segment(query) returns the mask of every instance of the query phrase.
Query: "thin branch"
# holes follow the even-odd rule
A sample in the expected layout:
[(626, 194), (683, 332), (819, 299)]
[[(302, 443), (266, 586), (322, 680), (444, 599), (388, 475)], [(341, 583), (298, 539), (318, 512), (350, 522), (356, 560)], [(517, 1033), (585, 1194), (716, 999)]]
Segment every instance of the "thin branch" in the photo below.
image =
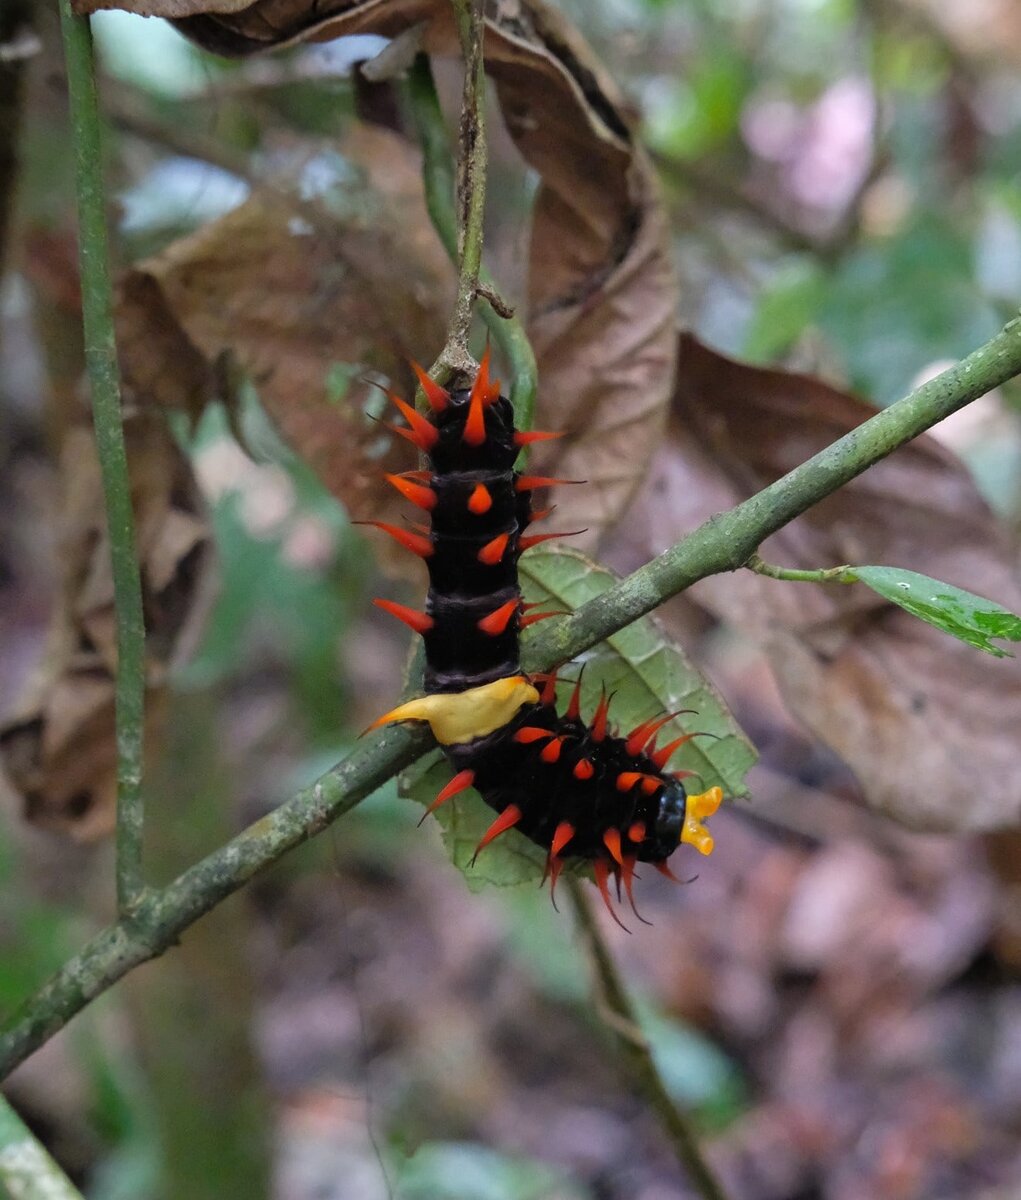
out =
[(858, 577), (850, 566), (846, 564), (832, 568), (807, 570), (787, 568), (765, 562), (756, 554), (752, 554), (744, 566), (755, 573), (778, 580), (798, 582), (831, 583), (855, 583)]
[(860, 0), (857, 14), (860, 40), (867, 43), (868, 75), (873, 101), (868, 165), (847, 201), (836, 225), (825, 238), (819, 248), (820, 259), (824, 264), (834, 265), (861, 240), (866, 198), (889, 165), (890, 156), (886, 145), (891, 106), (879, 60), (879, 38), (885, 18), (881, 7), (868, 0)]
[(641, 1031), (636, 1012), (593, 912), (581, 880), (569, 875), (566, 881), (578, 921), (588, 943), (599, 989), (611, 1019), (607, 1023), (616, 1035), (623, 1057), (638, 1087), (662, 1124), (669, 1138), (675, 1155), (703, 1200), (727, 1200), (726, 1193), (702, 1155), (697, 1138), (687, 1119), (670, 1097), (651, 1052), (649, 1044)]
[(451, 258), (457, 262), (457, 224), (453, 201), (455, 182), (446, 127), (428, 56), (421, 54), (416, 57), (408, 75), (409, 111), (423, 157), (423, 174), (427, 208), (430, 218)]
[(0, 1093), (0, 1191), (6, 1189), (12, 1200), (83, 1200), (82, 1194), (77, 1190), (48, 1152), (27, 1127), (6, 1099)]
[[(455, 183), (446, 127), (428, 58), (420, 54), (409, 73), (408, 88), (410, 114), (423, 155), (423, 173), (428, 213), (451, 258), (457, 261), (457, 236), (454, 203)], [(479, 272), (480, 288), (479, 314), (508, 363), (511, 373), (510, 398), (514, 407), (516, 424), (524, 429), (532, 428), (537, 387), (537, 369), (534, 353), (522, 322), (518, 317), (505, 317), (487, 298), (487, 292), (496, 292), (495, 280), (482, 265)]]
[(451, 349), (467, 351), (467, 341), (475, 305), (483, 249), (487, 162), (486, 103), (486, 83), (483, 46), (485, 25), (483, 0), (451, 0), (464, 62), (464, 79), (459, 128), (459, 143), (457, 159), (457, 215), (459, 272), (458, 287), (448, 340)]
[(960, 362), (874, 416), (754, 496), (726, 512), (713, 516), (687, 537), (563, 620), (546, 622), (526, 644), (523, 663), (525, 670), (545, 670), (591, 647), (705, 577), (741, 568), (765, 539), (898, 448), (989, 391), (1021, 373), (1021, 318), (1015, 318), (990, 340)]
[[(1017, 319), (959, 364), (912, 392), (744, 503), (715, 516), (669, 550), (563, 620), (552, 631), (530, 639), (527, 658), (530, 670), (545, 670), (569, 660), (704, 577), (743, 567), (764, 539), (903, 444), (973, 400), (1021, 373), (1021, 319)], [(318, 833), (434, 745), (424, 725), (389, 727), (365, 743), (321, 778), (183, 874), (165, 889), (147, 892), (133, 913), (99, 933), (5, 1023), (0, 1038), (0, 1080), (63, 1026), (90, 1001), (139, 964), (164, 952), (192, 923), (289, 850)]]
[(478, 367), (467, 346), (476, 301), (483, 244), (487, 156), (485, 99), (485, 75), (483, 49), (484, 21), (482, 0), (451, 0), (464, 64), (464, 76), (459, 127), (456, 188), (455, 259), (458, 269), (457, 292), (444, 346), (429, 373), (442, 383), (456, 376), (471, 377)]
[(117, 894), (120, 913), (127, 914), (139, 901), (144, 889), (142, 873), (143, 805), (141, 789), (144, 719), (145, 667), (144, 621), (127, 458), (123, 432), (104, 201), (100, 128), (89, 19), (72, 14), (69, 0), (59, 0), (67, 69), (71, 121), (75, 152), (79, 232), (78, 236), (86, 365), (91, 393), (94, 426), (105, 497), (115, 596), (118, 662), (116, 685), (116, 716), (118, 763), (117, 832)]
[(480, 279), (476, 289), (478, 298), (483, 299), (491, 306), (498, 316), (504, 320), (511, 320), (515, 314), (514, 308), (490, 285)]
[[(113, 125), (133, 136), (215, 166), (274, 196), (330, 235), (335, 225), (324, 221), (322, 210), (258, 174), (246, 156), (192, 128), (139, 114), (140, 97), (124, 85), (109, 80), (104, 90), (104, 109)], [(454, 206), (455, 184), (447, 132), (427, 56), (418, 56), (409, 73), (410, 110), (423, 157), (424, 181), (429, 215), (447, 251), (456, 262), (457, 233)], [(477, 286), (478, 312), (511, 369), (510, 395), (519, 428), (532, 428), (537, 387), (537, 368), (534, 354), (523, 323), (499, 293), (491, 273), (482, 265)]]
[(844, 205), (835, 225), (826, 233), (814, 234), (806, 232), (763, 200), (740, 185), (720, 176), (705, 166), (653, 150), (653, 158), (661, 174), (705, 200), (724, 207), (755, 222), (790, 251), (812, 253), (824, 264), (835, 264), (855, 245), (861, 234), (863, 201), (888, 164), (884, 133), (887, 123), (887, 106), (876, 65), (875, 36), (888, 0), (859, 0), (860, 16), (865, 27), (864, 34), (872, 42), (870, 78), (875, 108), (872, 121), (869, 163), (853, 192)]

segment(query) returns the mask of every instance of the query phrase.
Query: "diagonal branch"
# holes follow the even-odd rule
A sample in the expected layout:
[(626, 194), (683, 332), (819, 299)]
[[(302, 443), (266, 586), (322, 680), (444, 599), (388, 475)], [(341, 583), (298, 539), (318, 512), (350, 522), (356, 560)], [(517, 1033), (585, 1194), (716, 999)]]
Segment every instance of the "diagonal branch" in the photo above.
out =
[(1020, 316), (972, 354), (868, 420), (754, 496), (726, 512), (714, 516), (681, 541), (564, 620), (550, 623), (526, 645), (525, 669), (542, 670), (576, 655), (705, 577), (743, 567), (765, 539), (897, 449), (979, 397), (1021, 373), (1021, 320)]
[[(554, 630), (529, 642), (528, 659), (531, 669), (547, 669), (573, 657), (704, 577), (742, 567), (764, 539), (900, 446), (975, 399), (1021, 373), (1021, 319), (1016, 319), (966, 359), (877, 415), (744, 503), (710, 519), (679, 543), (559, 623)], [(147, 893), (132, 914), (99, 933), (5, 1024), (0, 1039), (0, 1080), (93, 999), (137, 965), (162, 953), (196, 920), (293, 847), (316, 835), (433, 745), (425, 727), (391, 727), (365, 743), (325, 775), (186, 872), (165, 889)]]

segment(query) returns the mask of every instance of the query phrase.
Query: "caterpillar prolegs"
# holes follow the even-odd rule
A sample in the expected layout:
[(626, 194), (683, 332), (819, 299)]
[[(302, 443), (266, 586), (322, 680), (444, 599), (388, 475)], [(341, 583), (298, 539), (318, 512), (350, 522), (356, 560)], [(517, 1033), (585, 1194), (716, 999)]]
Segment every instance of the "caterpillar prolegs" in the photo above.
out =
[(431, 467), (386, 477), (405, 498), (431, 515), (431, 527), (420, 532), (375, 521), (376, 525), (427, 563), (430, 584), (425, 612), (380, 599), (374, 602), (424, 637), (426, 694), (394, 709), (372, 725), (408, 720), (427, 721), (456, 771), (432, 803), (430, 812), (471, 786), (497, 814), (475, 853), (512, 827), (546, 850), (551, 893), (566, 859), (591, 861), (598, 888), (615, 921), (608, 883), (612, 877), (634, 907), (632, 884), (636, 862), (648, 862), (672, 877), (667, 860), (682, 842), (710, 854), (714, 843), (703, 823), (722, 803), (720, 787), (689, 795), (682, 781), (685, 773), (670, 773), (666, 766), (676, 750), (696, 734), (686, 734), (658, 748), (657, 734), (677, 713), (649, 720), (622, 737), (610, 726), (605, 693), (588, 723), (580, 712), (580, 677), (564, 713), (556, 710), (556, 674), (530, 679), (519, 670), (519, 630), (554, 613), (527, 611), (519, 589), (517, 559), (526, 548), (559, 534), (526, 534), (529, 524), (543, 514), (532, 512), (534, 490), (571, 482), (517, 472), (515, 462), (521, 447), (559, 434), (515, 430), (512, 406), (489, 375), (488, 350), (471, 389), (446, 390), (415, 366), (431, 410), (427, 417), (393, 394), (389, 396), (408, 424), (392, 427), (427, 455)]

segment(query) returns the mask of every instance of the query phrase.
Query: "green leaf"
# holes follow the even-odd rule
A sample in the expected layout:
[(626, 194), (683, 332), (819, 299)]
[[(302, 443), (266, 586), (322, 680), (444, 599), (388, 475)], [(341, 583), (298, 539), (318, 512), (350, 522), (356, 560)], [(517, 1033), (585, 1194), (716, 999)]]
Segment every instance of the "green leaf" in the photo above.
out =
[[(704, 678), (653, 617), (645, 617), (635, 621), (577, 660), (587, 664), (582, 695), (583, 714), (591, 716), (603, 685), (615, 696), (610, 715), (625, 730), (660, 712), (691, 708), (697, 715), (682, 715), (664, 727), (657, 738), (661, 745), (684, 732), (701, 731), (713, 736), (692, 740), (671, 761), (671, 767), (696, 771), (705, 787), (720, 786), (728, 800), (748, 795), (743, 779), (758, 756), (715, 688)], [(576, 551), (561, 547), (555, 551), (532, 550), (519, 561), (522, 584), (527, 599), (548, 601), (551, 609), (575, 610), (617, 583), (620, 577)], [(571, 681), (577, 673), (567, 668)]]
[[(478, 892), (488, 885), (507, 886), (540, 879), (545, 865), (546, 853), (514, 829), (487, 847), (472, 868), (470, 861), (479, 842), (496, 815), (472, 789), (463, 793), (437, 810), (435, 816), (441, 828), (444, 843), (452, 862), (462, 872), (471, 891)], [(437, 752), (420, 760), (403, 773), (400, 779), (400, 793), (427, 807), (451, 777), (452, 772), (443, 754)]]
[[(583, 662), (586, 666), (582, 694), (582, 714), (591, 718), (603, 686), (614, 695), (610, 720), (627, 731), (645, 719), (668, 710), (692, 709), (698, 716), (683, 715), (663, 728), (658, 740), (661, 745), (684, 732), (698, 730), (714, 736), (692, 740), (671, 761), (671, 768), (697, 771), (699, 788), (720, 785), (728, 800), (746, 795), (743, 778), (757, 756), (719, 695), (652, 618), (645, 617), (633, 623), (564, 669), (560, 710)], [(490, 883), (502, 886), (541, 879), (546, 853), (513, 829), (484, 851), (473, 869), (468, 865), (476, 845), (494, 817), (474, 792), (468, 792), (436, 811), (448, 851), (474, 891)], [(526, 600), (543, 602), (551, 610), (572, 611), (617, 582), (617, 577), (576, 551), (563, 549), (530, 551), (520, 560), (520, 576)], [(402, 778), (402, 791), (423, 805), (429, 804), (452, 774), (444, 758), (438, 755), (414, 765)]]
[(503, 1154), (476, 1143), (432, 1142), (424, 1145), (404, 1164), (400, 1174), (400, 1194), (403, 1200), (535, 1200), (539, 1197), (557, 1197), (566, 1200), (580, 1200), (587, 1192), (555, 1168), (520, 1157)]
[(853, 572), (857, 579), (885, 598), (930, 624), (975, 647), (996, 657), (1009, 657), (1008, 653), (992, 643), (993, 638), (1016, 642), (1021, 641), (1021, 618), (993, 602), (951, 585), (908, 570), (882, 566), (854, 567)]
[(648, 1039), (653, 1056), (664, 1084), (673, 1099), (686, 1108), (695, 1110), (694, 1114), (701, 1123), (716, 1129), (724, 1128), (747, 1107), (747, 1091), (745, 1082), (735, 1062), (719, 1047), (694, 1026), (676, 1019), (657, 1007), (651, 999), (639, 998), (637, 1002), (639, 1024)]

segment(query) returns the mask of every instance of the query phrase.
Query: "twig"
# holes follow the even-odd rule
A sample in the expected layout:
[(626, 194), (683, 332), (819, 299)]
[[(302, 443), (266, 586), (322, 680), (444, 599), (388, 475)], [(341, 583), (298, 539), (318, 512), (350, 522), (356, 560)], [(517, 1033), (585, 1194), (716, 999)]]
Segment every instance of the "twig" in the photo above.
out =
[(118, 759), (117, 832), (117, 897), (120, 914), (128, 914), (143, 896), (142, 847), (144, 814), (141, 787), (144, 726), (145, 658), (143, 607), (127, 460), (122, 421), (105, 216), (100, 129), (89, 19), (72, 14), (69, 0), (59, 0), (67, 69), (71, 121), (75, 152), (79, 230), (78, 234), (86, 365), (91, 392), (94, 427), (105, 497), (114, 586), (117, 636), (116, 720)]
[(702, 1154), (695, 1134), (684, 1115), (673, 1102), (660, 1075), (647, 1040), (641, 1032), (637, 1015), (581, 883), (576, 877), (568, 876), (567, 883), (577, 918), (589, 946), (597, 983), (606, 1007), (613, 1018), (608, 1023), (616, 1035), (624, 1058), (635, 1081), (660, 1120), (669, 1137), (677, 1160), (686, 1171), (703, 1200), (727, 1200), (726, 1194)]
[(480, 280), (476, 290), (478, 298), (485, 300), (494, 310), (498, 316), (505, 320), (511, 320), (515, 314), (514, 308), (490, 285)]
[(459, 127), (456, 190), (456, 260), (458, 269), (457, 292), (444, 346), (429, 373), (442, 383), (455, 376), (472, 377), (477, 365), (468, 348), (468, 341), (476, 300), (483, 244), (487, 154), (485, 103), (485, 77), (483, 47), (484, 20), (482, 0), (451, 0), (464, 64), (464, 77)]
[[(569, 660), (704, 577), (741, 568), (766, 538), (888, 454), (975, 399), (1021, 373), (1021, 319), (1016, 319), (973, 354), (872, 418), (747, 501), (707, 521), (678, 544), (527, 644), (528, 669), (538, 672)], [(134, 913), (100, 932), (5, 1023), (0, 1038), (0, 1080), (92, 1000), (137, 965), (162, 953), (198, 918), (297, 845), (314, 836), (434, 745), (424, 726), (392, 726), (360, 746), (339, 765), (186, 872), (165, 889), (146, 892)]]
[[(133, 136), (222, 169), (289, 206), (328, 235), (335, 230), (335, 221), (325, 221), (322, 210), (255, 171), (245, 155), (189, 127), (140, 114), (141, 97), (124, 85), (109, 80), (104, 90), (104, 109), (113, 125)], [(454, 208), (454, 178), (446, 130), (427, 57), (419, 56), (410, 72), (413, 120), (423, 156), (425, 189), (430, 217), (451, 257), (456, 260), (457, 235)], [(493, 276), (482, 266), (477, 287), (479, 313), (511, 369), (510, 395), (519, 428), (532, 427), (537, 381), (535, 356), (523, 325), (513, 309), (500, 294)]]
[(451, 320), (448, 341), (452, 350), (467, 352), (467, 341), (475, 305), (483, 249), (487, 162), (487, 146), (485, 93), (486, 85), (483, 44), (485, 24), (483, 0), (451, 0), (464, 62), (464, 79), (459, 128), (456, 189), (459, 270), (458, 291)]
[(848, 564), (832, 568), (808, 570), (785, 568), (765, 562), (756, 554), (752, 554), (744, 565), (748, 569), (758, 574), (779, 580), (799, 582), (829, 583), (833, 582), (844, 583), (855, 583), (858, 577)]
[(0, 1093), (0, 1191), (6, 1190), (12, 1200), (83, 1200), (82, 1196), (43, 1146), (34, 1136), (5, 1098)]
[[(457, 261), (457, 237), (454, 205), (455, 185), (446, 128), (428, 58), (419, 55), (409, 75), (408, 90), (411, 117), (423, 155), (423, 173), (427, 207), (431, 219), (450, 256)], [(511, 373), (510, 398), (514, 408), (517, 427), (525, 429), (532, 428), (537, 387), (537, 372), (535, 356), (521, 320), (517, 317), (505, 317), (488, 298), (490, 292), (496, 294), (496, 283), (484, 266), (479, 266), (480, 293), (479, 314), (508, 363)]]

